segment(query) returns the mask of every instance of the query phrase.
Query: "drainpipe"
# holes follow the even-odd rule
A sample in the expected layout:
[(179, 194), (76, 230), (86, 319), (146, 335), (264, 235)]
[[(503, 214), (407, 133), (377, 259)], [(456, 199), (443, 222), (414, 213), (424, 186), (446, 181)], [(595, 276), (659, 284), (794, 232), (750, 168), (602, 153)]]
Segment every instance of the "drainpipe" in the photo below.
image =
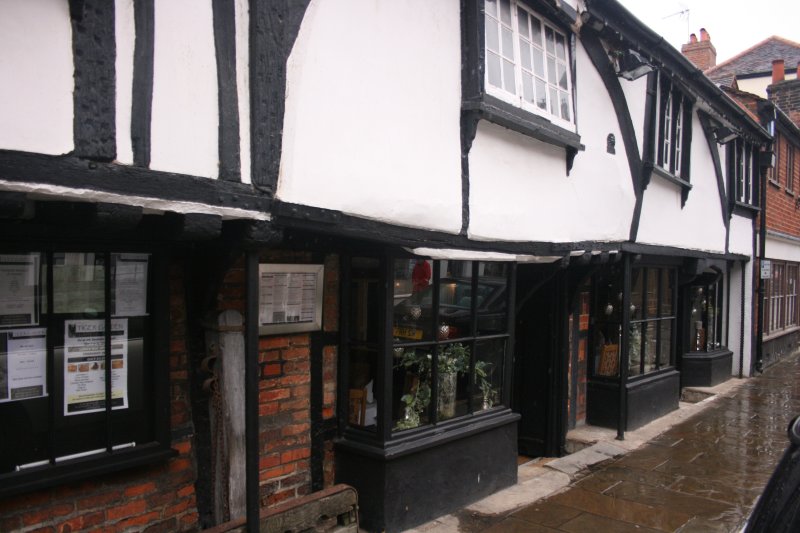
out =
[(246, 327), (245, 350), (245, 436), (246, 508), (247, 531), (259, 531), (260, 508), (259, 503), (259, 448), (258, 387), (259, 375), (258, 352), (258, 272), (258, 251), (248, 250), (246, 254)]
[[(766, 199), (767, 193), (767, 167), (762, 166), (761, 160), (759, 165), (760, 173), (760, 185), (761, 189), (759, 221), (760, 221), (759, 233), (758, 260), (759, 271), (762, 263), (766, 257), (766, 213), (767, 203)], [(755, 370), (762, 373), (763, 367), (763, 351), (764, 307), (764, 280), (761, 280), (760, 271), (757, 278), (758, 286), (758, 302), (757, 325), (756, 356)], [(775, 131), (775, 119), (773, 118), (768, 125), (768, 129), (772, 136), (774, 143)]]
[(745, 269), (746, 263), (743, 259), (741, 262), (741, 274), (740, 307), (741, 312), (740, 323), (740, 344), (739, 349), (740, 353), (739, 364), (739, 379), (743, 377), (744, 346), (745, 315)]
[(627, 409), (627, 397), (628, 361), (628, 335), (630, 327), (630, 314), (629, 310), (630, 306), (631, 278), (631, 255), (626, 253), (624, 259), (623, 299), (621, 312), (622, 322), (622, 331), (620, 335), (620, 355), (619, 370), (620, 374), (619, 385), (619, 411), (618, 415), (617, 440), (624, 440), (624, 435), (626, 427)]

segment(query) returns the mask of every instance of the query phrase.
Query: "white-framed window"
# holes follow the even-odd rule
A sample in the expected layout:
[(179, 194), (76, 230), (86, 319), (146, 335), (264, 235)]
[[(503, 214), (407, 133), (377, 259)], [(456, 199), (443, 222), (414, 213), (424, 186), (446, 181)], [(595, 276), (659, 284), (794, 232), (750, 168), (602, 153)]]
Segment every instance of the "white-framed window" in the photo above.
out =
[(566, 34), (551, 25), (528, 8), (515, 0), (485, 0), (485, 13), (486, 72), (485, 77), (486, 92), (506, 102), (547, 118), (556, 124), (571, 131), (575, 131), (568, 40)]
[(658, 93), (659, 112), (658, 117), (657, 164), (663, 170), (683, 179), (688, 179), (688, 166), (685, 160), (685, 153), (688, 148), (689, 131), (691, 127), (690, 119), (691, 103), (667, 76), (659, 74)]
[(730, 144), (728, 149), (729, 159), (729, 171), (733, 185), (735, 189), (735, 198), (738, 203), (754, 205), (758, 205), (757, 175), (757, 157), (758, 153), (757, 149), (753, 144), (739, 138)]

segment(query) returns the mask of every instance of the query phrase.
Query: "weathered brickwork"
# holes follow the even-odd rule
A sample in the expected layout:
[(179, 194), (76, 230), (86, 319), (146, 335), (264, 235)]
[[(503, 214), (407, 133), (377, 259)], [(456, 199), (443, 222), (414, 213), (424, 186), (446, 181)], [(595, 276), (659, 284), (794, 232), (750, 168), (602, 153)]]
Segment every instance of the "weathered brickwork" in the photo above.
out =
[[(768, 229), (794, 236), (800, 237), (800, 147), (790, 142), (782, 135), (778, 135), (776, 142), (777, 166), (772, 170), (773, 174), (767, 185), (767, 205), (766, 220)], [(787, 163), (791, 160), (793, 168), (789, 169)], [(790, 158), (789, 151), (794, 152)]]
[(0, 501), (0, 531), (41, 532), (65, 533), (83, 531), (128, 532), (192, 531), (198, 528), (198, 519), (194, 484), (195, 478), (195, 461), (191, 439), (191, 418), (185, 336), (185, 303), (181, 269), (173, 266), (170, 277), (170, 319), (171, 323), (170, 354), (171, 428), (174, 434), (183, 436), (172, 441), (171, 445), (178, 453), (177, 457), (162, 463), (103, 476), (81, 482), (66, 484)]

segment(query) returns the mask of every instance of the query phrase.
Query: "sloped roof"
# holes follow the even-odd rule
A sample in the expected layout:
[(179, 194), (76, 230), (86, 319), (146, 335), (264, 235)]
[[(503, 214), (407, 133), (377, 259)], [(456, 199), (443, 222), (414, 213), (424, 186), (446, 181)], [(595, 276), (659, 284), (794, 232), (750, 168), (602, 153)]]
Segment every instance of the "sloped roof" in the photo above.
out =
[(784, 59), (786, 69), (794, 69), (800, 61), (800, 43), (776, 36), (771, 36), (729, 59), (705, 71), (706, 75), (717, 84), (731, 87), (735, 75), (750, 74), (761, 72), (772, 72), (772, 61), (776, 59)]

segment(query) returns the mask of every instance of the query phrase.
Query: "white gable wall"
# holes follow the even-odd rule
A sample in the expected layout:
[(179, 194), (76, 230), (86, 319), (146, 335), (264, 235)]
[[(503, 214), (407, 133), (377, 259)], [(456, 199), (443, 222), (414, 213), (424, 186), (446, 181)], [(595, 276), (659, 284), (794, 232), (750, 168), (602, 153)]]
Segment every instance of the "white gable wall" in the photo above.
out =
[[(644, 133), (645, 111), (647, 84), (648, 76), (644, 76), (636, 80), (629, 81), (622, 78), (618, 78), (624, 93), (633, 124), (640, 156), (643, 157), (644, 151)], [(618, 143), (622, 140), (617, 139)]]
[(211, 1), (170, 0), (155, 3), (155, 25), (151, 144), (151, 169), (160, 170), (214, 178), (218, 176), (218, 91)]
[(116, 75), (116, 133), (117, 161), (124, 164), (133, 164), (133, 159), (131, 131), (133, 63), (135, 44), (135, 28), (133, 0), (115, 0), (115, 23), (116, 57), (115, 63)]
[(402, 225), (458, 233), (461, 226), (461, 163), (460, 158), (461, 50), (459, 3), (421, 0), (351, 0), (347, 2), (311, 1), (287, 65), (287, 86), (282, 158), (277, 197), (284, 201), (337, 210), (354, 215)]
[(0, 148), (58, 155), (73, 151), (73, 72), (72, 37), (68, 2), (61, 0), (27, 0), (23, 2), (0, 2), (0, 98)]
[[(580, 43), (577, 56), (578, 118), (580, 136), (587, 149), (577, 154), (572, 171), (567, 177), (565, 150), (486, 122), (481, 122), (469, 156), (470, 182), (470, 237), (482, 240), (496, 240), (563, 242), (588, 240), (615, 241), (628, 239), (635, 198), (624, 146), (613, 107), (605, 87)], [(611, 132), (616, 138), (616, 154), (606, 153), (606, 137)]]

